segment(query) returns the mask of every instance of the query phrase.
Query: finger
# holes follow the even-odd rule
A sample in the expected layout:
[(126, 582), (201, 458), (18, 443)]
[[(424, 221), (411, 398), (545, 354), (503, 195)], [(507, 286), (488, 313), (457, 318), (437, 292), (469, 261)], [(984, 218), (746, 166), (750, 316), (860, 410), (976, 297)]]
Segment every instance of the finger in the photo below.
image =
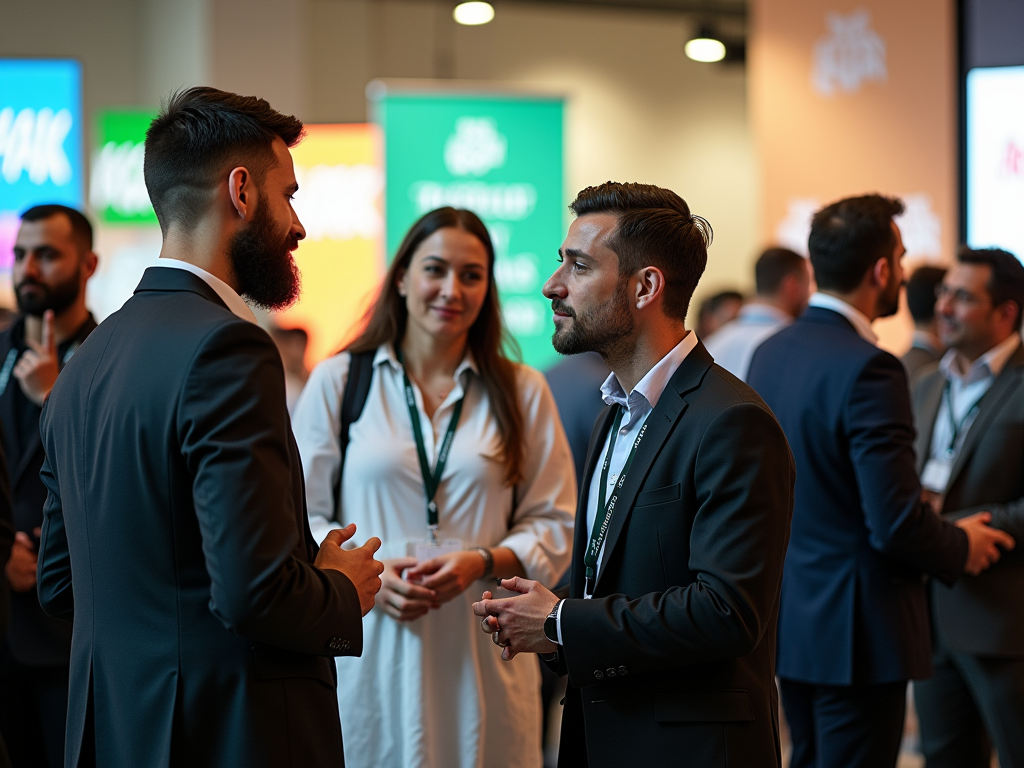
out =
[(405, 597), (429, 601), (435, 600), (437, 596), (434, 591), (412, 583), (399, 579), (392, 580), (388, 579), (388, 588), (392, 591)]
[(421, 579), (419, 583), (424, 586), (433, 589), (437, 589), (446, 588), (452, 582), (457, 580), (457, 574), (452, 570), (443, 568), (436, 573), (430, 575), (425, 578)]
[(382, 542), (378, 537), (372, 537), (367, 540), (361, 548), (367, 550), (371, 555), (380, 549)]
[(332, 529), (327, 535), (324, 540), (325, 545), (328, 541), (335, 546), (339, 546), (350, 539), (355, 534), (356, 526), (352, 523), (340, 529)]
[(41, 527), (35, 527), (33, 530), (33, 534), (37, 537), (41, 536)]
[(21, 531), (17, 531), (15, 535), (15, 541), (20, 544), (30, 549), (34, 549), (34, 545), (32, 541), (26, 533)]
[(426, 575), (434, 573), (442, 568), (446, 561), (441, 558), (435, 558), (419, 563), (413, 568), (408, 571), (408, 577), (420, 578)]
[(981, 511), (972, 516), (972, 517), (984, 523), (989, 523), (992, 517), (991, 513), (987, 511)]
[(523, 594), (530, 592), (539, 584), (535, 581), (527, 580), (517, 576), (510, 579), (503, 579), (501, 585), (505, 589)]
[(415, 557), (405, 557), (403, 558), (395, 558), (388, 561), (389, 566), (395, 570), (399, 574), (416, 565), (417, 561)]
[(54, 326), (54, 310), (46, 310), (43, 316), (42, 339), (42, 345), (45, 352), (51, 355), (56, 355), (56, 350)]
[(508, 647), (503, 648), (501, 653), (501, 657), (503, 661), (510, 661), (517, 655), (517, 651), (512, 650), (511, 646), (506, 646)]
[(994, 528), (994, 532), (996, 535), (996, 543), (1004, 549), (1008, 551), (1015, 549), (1015, 539), (1009, 534), (1003, 531)]

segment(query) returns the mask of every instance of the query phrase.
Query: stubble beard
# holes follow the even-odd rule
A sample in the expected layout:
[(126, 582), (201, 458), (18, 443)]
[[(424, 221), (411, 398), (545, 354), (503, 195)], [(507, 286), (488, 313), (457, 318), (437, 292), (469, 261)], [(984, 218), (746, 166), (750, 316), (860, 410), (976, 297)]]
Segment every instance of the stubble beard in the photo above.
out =
[(606, 360), (617, 357), (623, 342), (633, 333), (635, 322), (630, 310), (626, 281), (622, 280), (618, 285), (611, 301), (600, 305), (595, 309), (579, 313), (556, 299), (552, 303), (553, 309), (568, 312), (572, 319), (568, 324), (556, 329), (552, 337), (552, 343), (555, 350), (562, 355), (574, 355), (590, 351), (597, 352)]

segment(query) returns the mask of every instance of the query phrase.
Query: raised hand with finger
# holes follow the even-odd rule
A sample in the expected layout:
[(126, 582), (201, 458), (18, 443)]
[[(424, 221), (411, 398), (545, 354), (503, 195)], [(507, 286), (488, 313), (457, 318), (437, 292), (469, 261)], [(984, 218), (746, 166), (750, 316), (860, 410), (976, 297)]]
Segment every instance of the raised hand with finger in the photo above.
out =
[(59, 371), (59, 361), (55, 336), (53, 310), (47, 310), (42, 317), (42, 336), (39, 342), (26, 338), (27, 348), (13, 368), (12, 374), (19, 384), (22, 391), (29, 400), (41, 407), (55, 384)]
[(324, 540), (314, 564), (317, 568), (337, 570), (348, 577), (356, 588), (359, 596), (361, 612), (364, 617), (373, 608), (376, 595), (382, 587), (381, 575), (385, 568), (384, 564), (372, 557), (381, 546), (380, 538), (372, 537), (362, 546), (351, 549), (345, 549), (341, 546), (355, 535), (356, 528), (355, 524), (350, 524), (344, 528), (332, 530)]

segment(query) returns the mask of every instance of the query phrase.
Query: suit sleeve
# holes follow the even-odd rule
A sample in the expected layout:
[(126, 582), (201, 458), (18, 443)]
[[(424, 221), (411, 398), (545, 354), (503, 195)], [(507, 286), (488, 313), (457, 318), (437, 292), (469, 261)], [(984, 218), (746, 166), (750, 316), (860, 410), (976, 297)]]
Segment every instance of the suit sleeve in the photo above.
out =
[[(0, 573), (2, 573), (11, 555), (15, 532), (13, 522), (13, 509), (7, 463), (3, 448), (2, 426), (0, 428)], [(0, 641), (6, 636), (9, 619), (9, 590), (0, 585)]]
[(57, 479), (48, 457), (44, 457), (44, 461), (40, 471), (40, 477), (48, 492), (44, 506), (37, 562), (37, 591), (41, 607), (51, 617), (71, 621), (74, 611), (70, 556), (59, 486)]
[(1019, 499), (1012, 502), (985, 504), (971, 508), (944, 513), (945, 518), (954, 520), (969, 516), (978, 512), (987, 511), (991, 513), (992, 517), (990, 525), (1008, 533), (1018, 542), (1017, 546), (1024, 546), (1024, 499)]
[(964, 532), (933, 513), (921, 500), (921, 488), (915, 466), (913, 419), (906, 376), (901, 363), (888, 353), (878, 353), (867, 362), (857, 377), (846, 400), (845, 422), (857, 484), (872, 548), (907, 567), (928, 573), (949, 584), (953, 584), (962, 572), (968, 553), (968, 540)]
[(209, 334), (191, 363), (179, 404), (178, 427), (182, 453), (194, 478), (193, 496), (211, 588), (210, 609), (229, 630), (261, 643), (309, 654), (338, 655), (333, 646), (344, 645), (346, 655), (360, 655), (362, 644), (361, 612), (355, 587), (338, 571), (321, 570), (295, 555), (304, 553), (292, 477), (302, 469), (293, 465), (281, 360), (267, 334), (253, 324), (229, 321)]
[(791, 453), (781, 427), (766, 409), (752, 402), (727, 407), (712, 422), (701, 439), (692, 480), (697, 496), (698, 506), (691, 530), (689, 569), (697, 576), (692, 584), (631, 599), (624, 595), (564, 602), (561, 615), (564, 663), (575, 687), (594, 682), (591, 670), (627, 663), (631, 672), (640, 674), (747, 655), (760, 643), (769, 626), (778, 600), (793, 503), (795, 475)]

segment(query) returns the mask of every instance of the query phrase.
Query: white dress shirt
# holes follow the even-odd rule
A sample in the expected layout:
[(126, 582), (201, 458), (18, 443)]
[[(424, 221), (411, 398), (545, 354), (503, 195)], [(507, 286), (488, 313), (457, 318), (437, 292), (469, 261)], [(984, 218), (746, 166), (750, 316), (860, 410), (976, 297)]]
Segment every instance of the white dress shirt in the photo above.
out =
[[(656, 406), (673, 375), (690, 352), (696, 347), (698, 341), (695, 332), (691, 331), (654, 366), (647, 373), (630, 393), (626, 394), (614, 373), (610, 374), (601, 387), (602, 397), (607, 405), (615, 405), (624, 408), (624, 413), (611, 457), (605, 495), (606, 501), (612, 496), (614, 487), (622, 471), (631, 448), (647, 418)], [(601, 478), (601, 471), (611, 438), (609, 431), (594, 471), (588, 490), (586, 520), (587, 528), (585, 540), (589, 543), (592, 530), (599, 513), (598, 506)], [(559, 603), (557, 621), (559, 644), (562, 638), (560, 620), (563, 603)], [(603, 542), (598, 557), (597, 570), (599, 574), (603, 560), (604, 548)], [(584, 599), (590, 599), (593, 595), (585, 592)]]
[(249, 322), (256, 324), (257, 320), (253, 312), (234, 289), (216, 276), (191, 263), (167, 257), (161, 257), (151, 266), (184, 270), (198, 276), (212, 288), (224, 302), (229, 310), (238, 317)]
[(834, 311), (842, 315), (853, 324), (856, 331), (861, 337), (873, 345), (877, 345), (878, 339), (871, 326), (871, 320), (856, 308), (836, 297), (820, 292), (816, 292), (810, 297), (809, 306), (822, 308)]
[(745, 381), (754, 352), (765, 340), (792, 322), (792, 318), (780, 309), (764, 303), (752, 302), (741, 309), (738, 317), (722, 326), (707, 338), (705, 345), (717, 364), (724, 368), (737, 377)]
[[(947, 381), (947, 389), (940, 402), (933, 429), (928, 463), (941, 462), (948, 465), (942, 472), (933, 475), (927, 468), (922, 474), (922, 484), (933, 492), (944, 493), (948, 485), (949, 471), (978, 412), (976, 407), (1021, 344), (1021, 337), (1014, 333), (970, 364), (954, 349), (948, 350), (940, 362), (939, 370)], [(957, 426), (954, 439), (954, 422)]]

